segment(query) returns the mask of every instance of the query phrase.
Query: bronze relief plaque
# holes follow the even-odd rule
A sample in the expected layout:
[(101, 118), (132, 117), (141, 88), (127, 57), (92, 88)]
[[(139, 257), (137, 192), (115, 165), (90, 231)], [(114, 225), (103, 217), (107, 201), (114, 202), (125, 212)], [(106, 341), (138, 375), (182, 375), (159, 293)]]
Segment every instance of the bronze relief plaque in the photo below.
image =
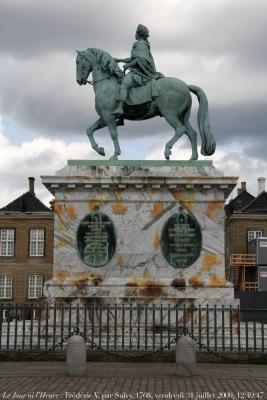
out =
[(110, 218), (106, 214), (96, 211), (86, 216), (81, 222), (77, 231), (77, 242), (79, 255), (84, 263), (91, 267), (99, 267), (103, 266), (110, 261), (114, 254), (116, 245), (116, 238), (114, 226)]
[(173, 267), (180, 268), (186, 268), (193, 264), (198, 258), (200, 254), (202, 246), (202, 235), (200, 226), (195, 217), (184, 209), (183, 207), (179, 207), (179, 212), (171, 216), (166, 222), (163, 228), (161, 239), (161, 246), (163, 254), (166, 259)]

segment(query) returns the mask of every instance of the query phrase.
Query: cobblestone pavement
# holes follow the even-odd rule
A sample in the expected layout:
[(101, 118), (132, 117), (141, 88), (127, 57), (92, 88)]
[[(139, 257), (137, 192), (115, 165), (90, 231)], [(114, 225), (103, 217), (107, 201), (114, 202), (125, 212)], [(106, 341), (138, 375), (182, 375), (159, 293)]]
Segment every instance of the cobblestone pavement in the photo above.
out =
[(176, 377), (173, 364), (165, 363), (88, 363), (87, 375), (80, 377), (68, 377), (65, 372), (65, 364), (61, 362), (44, 362), (40, 363), (32, 362), (8, 363), (0, 363), (0, 399), (82, 399), (101, 400), (114, 399), (133, 400), (142, 399), (146, 400), (153, 399), (176, 399), (189, 400), (193, 399), (208, 400), (217, 399), (221, 400), (232, 399), (249, 400), (256, 399), (267, 399), (267, 366), (253, 365), (198, 364), (196, 370), (196, 376), (188, 378)]

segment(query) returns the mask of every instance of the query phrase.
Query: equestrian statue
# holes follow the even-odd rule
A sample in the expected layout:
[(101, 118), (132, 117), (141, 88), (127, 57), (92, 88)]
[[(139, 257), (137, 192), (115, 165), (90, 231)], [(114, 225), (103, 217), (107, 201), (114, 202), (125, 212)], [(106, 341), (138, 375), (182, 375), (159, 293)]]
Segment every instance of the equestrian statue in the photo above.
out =
[[(172, 147), (183, 134), (187, 135), (191, 143), (192, 151), (191, 160), (198, 160), (197, 141), (197, 134), (190, 124), (189, 119), (192, 102), (190, 91), (197, 96), (199, 102), (198, 119), (198, 126), (202, 140), (201, 153), (206, 156), (210, 156), (215, 152), (216, 144), (212, 134), (209, 122), (207, 97), (202, 89), (193, 85), (188, 85), (179, 79), (167, 77), (156, 71), (154, 60), (150, 50), (150, 45), (148, 41), (149, 32), (146, 26), (139, 24), (135, 35), (136, 41), (132, 48), (131, 57), (123, 59), (114, 58), (104, 50), (92, 48), (82, 51), (77, 50), (76, 69), (76, 77), (78, 85), (92, 84), (95, 92), (95, 109), (100, 118), (86, 130), (93, 149), (100, 155), (105, 156), (104, 148), (98, 146), (94, 138), (94, 132), (107, 126), (114, 144), (114, 153), (111, 159), (117, 160), (121, 152), (118, 137), (117, 126), (124, 125), (124, 120), (143, 120), (159, 116), (164, 117), (175, 132), (174, 136), (166, 143), (164, 154), (166, 159), (170, 158)], [(124, 63), (123, 72), (117, 63)], [(92, 71), (92, 82), (87, 80)], [(130, 71), (125, 74), (126, 69)]]

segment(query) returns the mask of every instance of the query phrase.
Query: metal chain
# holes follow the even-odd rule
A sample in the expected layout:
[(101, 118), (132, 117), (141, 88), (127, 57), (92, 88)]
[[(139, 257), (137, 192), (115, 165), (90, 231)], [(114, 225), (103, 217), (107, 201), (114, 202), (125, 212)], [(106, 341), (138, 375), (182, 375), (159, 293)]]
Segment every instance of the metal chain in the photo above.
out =
[[(160, 346), (156, 349), (144, 353), (134, 352), (130, 353), (134, 356), (138, 356), (139, 359), (144, 359), (146, 358), (162, 352), (165, 350), (170, 348), (172, 344), (176, 343), (181, 337), (188, 336), (199, 346), (199, 348), (204, 350), (208, 353), (213, 355), (219, 358), (224, 362), (239, 363), (246, 363), (248, 360), (248, 358), (240, 359), (237, 360), (231, 357), (228, 357), (214, 350), (210, 349), (210, 347), (202, 343), (199, 338), (195, 337), (192, 333), (189, 332), (188, 328), (182, 327), (182, 332), (177, 335), (162, 346)], [(66, 343), (69, 338), (75, 335), (79, 335), (84, 339), (86, 343), (89, 343), (92, 348), (106, 354), (122, 359), (129, 359), (131, 356), (130, 354), (122, 354), (118, 352), (110, 350), (104, 349), (82, 333), (78, 327), (74, 327), (71, 332), (67, 335), (60, 341), (53, 345), (48, 349), (37, 354), (31, 355), (31, 358), (37, 358), (47, 354), (54, 351), (59, 347), (61, 347)], [(233, 354), (241, 354), (234, 350)]]
[[(215, 356), (219, 358), (224, 362), (239, 363), (246, 363), (249, 359), (237, 360), (231, 357), (228, 357), (218, 352), (211, 349), (206, 345), (205, 345), (196, 337), (189, 332), (188, 328), (183, 327), (182, 332), (169, 341), (163, 346), (161, 346), (154, 350), (149, 352), (143, 353), (134, 353), (133, 355), (137, 355), (141, 359), (157, 354), (164, 351), (165, 349), (170, 348), (171, 345), (177, 342), (180, 338), (184, 336), (188, 336), (202, 349), (206, 350), (209, 354), (213, 354)], [(84, 340), (92, 346), (95, 349), (103, 353), (111, 355), (117, 357), (121, 359), (129, 359), (129, 353), (127, 355), (104, 349), (89, 338), (80, 333)], [(238, 352), (234, 352), (235, 354), (239, 354)]]
[[(154, 355), (164, 351), (166, 349), (170, 347), (170, 345), (176, 343), (179, 338), (183, 336), (184, 336), (184, 329), (183, 327), (183, 331), (164, 345), (157, 348), (157, 349), (149, 351), (150, 352), (141, 353), (137, 352), (131, 353), (133, 357), (134, 356), (138, 355), (138, 359), (143, 359)], [(82, 333), (81, 335), (87, 343), (88, 343), (94, 348), (103, 353), (111, 355), (117, 357), (121, 359), (129, 359), (129, 357), (131, 357), (129, 353), (127, 354), (121, 354), (118, 352), (108, 350), (104, 349), (89, 338), (84, 336)]]
[(74, 327), (70, 333), (61, 339), (61, 341), (56, 343), (56, 344), (51, 346), (50, 348), (44, 351), (42, 351), (37, 354), (35, 354), (31, 355), (31, 358), (37, 358), (47, 354), (54, 351), (59, 347), (63, 346), (64, 342), (65, 344), (69, 338), (75, 335), (79, 335), (82, 336), (78, 327)]
[[(230, 363), (228, 362), (235, 363), (247, 363), (248, 359), (249, 358), (245, 359), (237, 360), (231, 357), (228, 357), (220, 353), (209, 348), (208, 346), (201, 343), (200, 339), (191, 334), (187, 328), (186, 327), (187, 331), (186, 335), (187, 335), (193, 339), (195, 343), (197, 343), (201, 349), (205, 349), (208, 353), (212, 354), (217, 357), (221, 359), (224, 362)], [(234, 350), (233, 354), (239, 354), (239, 352), (235, 351)]]

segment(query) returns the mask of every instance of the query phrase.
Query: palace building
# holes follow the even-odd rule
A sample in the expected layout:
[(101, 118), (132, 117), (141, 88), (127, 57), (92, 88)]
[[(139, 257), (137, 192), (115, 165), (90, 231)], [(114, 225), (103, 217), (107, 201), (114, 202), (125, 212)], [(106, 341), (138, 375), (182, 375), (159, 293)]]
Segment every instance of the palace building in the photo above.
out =
[(53, 229), (54, 219), (52, 209), (47, 207), (35, 196), (34, 187), (34, 178), (29, 176), (29, 190), (13, 201), (4, 207), (0, 209), (0, 302), (5, 304), (9, 303), (16, 304), (35, 304), (43, 300), (43, 283), (52, 276), (53, 244)]
[(241, 188), (239, 188), (237, 196), (228, 203), (225, 208), (226, 216), (225, 226), (226, 260), (226, 274), (228, 278), (234, 285), (236, 290), (243, 292), (250, 291), (258, 291), (258, 269), (256, 251), (256, 241), (257, 237), (267, 237), (267, 194), (265, 190), (265, 178), (258, 178), (258, 179), (258, 194), (255, 198), (247, 191), (246, 182), (241, 182)]

